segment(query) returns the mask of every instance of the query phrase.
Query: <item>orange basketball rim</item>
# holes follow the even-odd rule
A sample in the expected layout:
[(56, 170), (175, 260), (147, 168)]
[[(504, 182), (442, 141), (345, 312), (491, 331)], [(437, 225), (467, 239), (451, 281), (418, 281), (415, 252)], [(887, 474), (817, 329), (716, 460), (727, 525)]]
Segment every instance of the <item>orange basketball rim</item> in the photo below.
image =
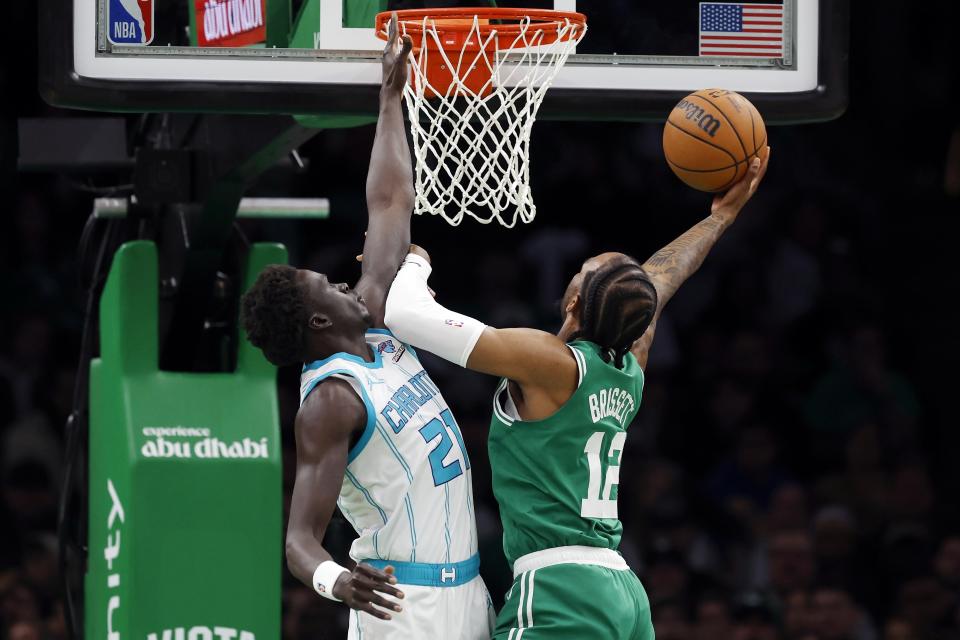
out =
[[(550, 45), (560, 41), (575, 41), (581, 38), (586, 29), (586, 16), (582, 13), (550, 10), (485, 7), (396, 10), (399, 24), (399, 33), (411, 36), (415, 57), (424, 48), (440, 55), (428, 55), (426, 67), (423, 71), (430, 87), (426, 97), (470, 93), (477, 95), (487, 95), (492, 91), (491, 77), (495, 68), (495, 59), (498, 54), (508, 54), (519, 49)], [(385, 41), (388, 36), (388, 25), (393, 12), (381, 12), (376, 17), (376, 35)]]

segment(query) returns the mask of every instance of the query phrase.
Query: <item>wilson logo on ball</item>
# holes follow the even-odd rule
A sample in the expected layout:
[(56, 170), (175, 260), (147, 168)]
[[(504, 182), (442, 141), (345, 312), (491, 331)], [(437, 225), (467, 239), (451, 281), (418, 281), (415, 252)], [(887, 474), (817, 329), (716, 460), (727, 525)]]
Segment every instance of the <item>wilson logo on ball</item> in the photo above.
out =
[(706, 113), (703, 108), (685, 99), (680, 101), (675, 108), (684, 112), (684, 119), (695, 122), (700, 128), (714, 138), (721, 126), (721, 121)]
[(672, 171), (689, 186), (703, 191), (716, 193), (727, 190), (748, 173), (751, 159), (761, 155), (767, 143), (766, 129), (762, 117), (747, 99), (733, 92), (714, 87), (694, 92), (679, 101), (669, 114), (663, 133), (663, 148), (665, 157)]

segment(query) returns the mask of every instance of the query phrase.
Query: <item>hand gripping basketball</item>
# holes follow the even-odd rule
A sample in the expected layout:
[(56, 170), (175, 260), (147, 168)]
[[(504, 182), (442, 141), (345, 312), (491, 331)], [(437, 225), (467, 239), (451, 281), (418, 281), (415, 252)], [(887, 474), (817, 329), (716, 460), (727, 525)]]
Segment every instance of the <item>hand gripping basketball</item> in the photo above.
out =
[(382, 88), (393, 91), (402, 92), (408, 80), (409, 74), (407, 64), (409, 54), (412, 48), (412, 40), (407, 34), (400, 38), (401, 45), (398, 51), (398, 20), (396, 12), (394, 12), (388, 26), (388, 39), (382, 57), (382, 66), (383, 72)]
[(760, 153), (758, 158), (754, 158), (749, 165), (746, 175), (731, 187), (726, 193), (715, 195), (711, 208), (711, 215), (728, 218), (731, 223), (756, 191), (766, 172), (770, 158), (771, 150), (767, 145)]
[(717, 193), (726, 192), (745, 175), (753, 159), (758, 157), (767, 143), (766, 127), (761, 115), (750, 101), (735, 92), (722, 89), (705, 89), (690, 94), (678, 103), (670, 113), (663, 131), (663, 146), (665, 157), (672, 171), (689, 186), (699, 190)]

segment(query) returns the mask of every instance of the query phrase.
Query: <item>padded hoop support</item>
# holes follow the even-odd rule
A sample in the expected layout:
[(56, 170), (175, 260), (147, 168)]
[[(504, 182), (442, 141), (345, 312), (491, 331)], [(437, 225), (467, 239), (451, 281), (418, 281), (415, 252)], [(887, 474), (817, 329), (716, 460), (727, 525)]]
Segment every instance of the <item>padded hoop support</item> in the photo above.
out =
[[(100, 356), (90, 362), (90, 396), (88, 537), (89, 543), (84, 588), (85, 638), (184, 637), (217, 637), (250, 638), (276, 638), (281, 619), (281, 569), (276, 559), (282, 552), (282, 496), (281, 445), (275, 368), (240, 334), (235, 372), (200, 373), (159, 369), (158, 338), (159, 271), (157, 246), (151, 241), (128, 241), (116, 252), (100, 302)], [(245, 264), (244, 285), (248, 287), (267, 264), (287, 262), (283, 245), (253, 244)]]

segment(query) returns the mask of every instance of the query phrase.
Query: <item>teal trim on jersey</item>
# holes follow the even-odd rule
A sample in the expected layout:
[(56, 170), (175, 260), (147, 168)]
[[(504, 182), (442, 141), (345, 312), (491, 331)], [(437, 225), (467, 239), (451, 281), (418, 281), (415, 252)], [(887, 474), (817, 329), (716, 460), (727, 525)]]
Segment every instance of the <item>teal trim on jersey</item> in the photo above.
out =
[(416, 553), (417, 541), (415, 521), (413, 511), (412, 504), (410, 500), (409, 494), (404, 496), (405, 505), (411, 534), (411, 562), (416, 561)]
[(438, 564), (398, 562), (387, 560), (364, 560), (360, 561), (382, 570), (388, 565), (394, 567), (396, 580), (400, 584), (405, 585), (439, 587), (453, 587), (465, 584), (469, 582), (479, 575), (480, 559), (478, 553), (464, 561), (454, 563)]
[(355, 530), (358, 530), (356, 520), (350, 512), (342, 504), (340, 497), (338, 497), (337, 502), (337, 506), (348, 522)]
[[(355, 531), (359, 532), (362, 528), (357, 526), (356, 518), (342, 505), (340, 499), (338, 498), (337, 504), (345, 518), (346, 518)], [(379, 549), (378, 537), (383, 528), (380, 528), (375, 531), (372, 537), (372, 540), (375, 552), (378, 558), (383, 557)]]
[(376, 508), (385, 524), (387, 523), (387, 516), (383, 510), (372, 498), (368, 491), (358, 482), (356, 478), (349, 470), (345, 470), (345, 475), (350, 481), (362, 494), (369, 503)]
[(413, 479), (412, 473), (404, 458), (386, 432), (384, 427), (379, 422), (375, 422), (376, 429), (384, 439), (386, 443), (402, 466), (409, 482), (412, 483)]
[(353, 462), (362, 451), (371, 438), (375, 430), (376, 420), (376, 412), (372, 402), (362, 382), (358, 385), (367, 411), (367, 423), (361, 436), (354, 446), (348, 451), (348, 465)]
[(309, 393), (321, 382), (334, 375), (346, 375), (357, 380), (361, 398), (365, 405), (367, 416), (367, 421), (364, 430), (356, 444), (352, 447), (348, 453), (348, 465), (353, 462), (362, 451), (372, 436), (374, 432), (376, 424), (376, 412), (373, 405), (361, 380), (349, 370), (345, 369), (337, 369), (328, 372), (311, 381), (306, 391), (303, 395), (303, 400), (305, 400)]
[(474, 526), (468, 528), (470, 529), (469, 534), (471, 549), (475, 544), (479, 545), (479, 540), (475, 541), (474, 536), (476, 533), (476, 519), (473, 508), (474, 496), (472, 486), (472, 472), (467, 471), (466, 476), (467, 474), (468, 497), (467, 506), (470, 519), (474, 524)]
[(382, 359), (380, 353), (369, 344), (368, 346), (374, 358), (374, 362), (368, 362), (361, 357), (356, 355), (344, 352), (338, 352), (322, 360), (315, 361), (309, 364), (304, 364), (302, 372), (310, 371), (319, 369), (331, 362), (337, 359), (341, 359), (349, 361), (371, 369), (377, 369), (382, 368)]
[[(355, 531), (360, 531), (361, 528), (357, 524), (356, 518), (343, 506), (341, 498), (339, 496), (337, 500), (337, 505), (341, 512)], [(375, 552), (378, 558), (383, 556), (382, 555), (379, 550), (378, 541), (378, 536), (381, 530), (381, 528), (374, 532), (373, 539), (373, 543)]]
[(444, 483), (445, 497), (445, 534), (446, 550), (445, 561), (450, 562), (450, 549), (451, 539), (449, 525), (450, 515), (449, 492), (448, 484)]
[[(397, 460), (401, 464), (410, 485), (413, 481), (412, 473), (404, 458), (397, 449), (391, 439), (385, 432), (385, 430), (379, 422), (376, 422), (376, 430), (383, 438)], [(416, 547), (416, 536), (415, 523), (412, 506), (409, 499), (409, 495), (405, 495), (405, 504), (410, 528), (412, 549), (411, 558), (415, 561)]]
[(464, 458), (465, 466), (465, 470), (471, 470), (471, 465), (468, 453), (458, 424), (453, 416), (451, 411), (448, 409), (448, 414), (452, 423), (447, 425), (450, 426), (459, 445)]
[[(474, 520), (473, 503), (472, 476), (469, 472), (471, 467), (468, 453), (456, 420), (452, 415), (452, 411), (448, 406), (444, 410), (440, 400), (443, 394), (438, 392), (431, 400), (441, 412), (441, 420), (443, 420), (442, 412), (447, 411), (450, 419), (453, 423), (452, 428), (461, 450), (466, 468), (463, 472), (467, 478), (468, 498), (467, 507), (471, 520)], [(449, 487), (444, 482), (445, 496), (445, 516), (446, 558), (449, 562), (451, 538), (449, 530), (449, 519), (450, 515), (449, 504)], [(474, 527), (470, 527), (470, 545), (474, 544)], [(407, 376), (411, 376), (411, 372), (397, 364), (398, 368)], [(430, 378), (431, 384), (437, 385)]]
[(388, 329), (382, 328), (371, 328), (366, 330), (366, 334), (371, 334), (386, 335), (395, 338), (397, 336)]

